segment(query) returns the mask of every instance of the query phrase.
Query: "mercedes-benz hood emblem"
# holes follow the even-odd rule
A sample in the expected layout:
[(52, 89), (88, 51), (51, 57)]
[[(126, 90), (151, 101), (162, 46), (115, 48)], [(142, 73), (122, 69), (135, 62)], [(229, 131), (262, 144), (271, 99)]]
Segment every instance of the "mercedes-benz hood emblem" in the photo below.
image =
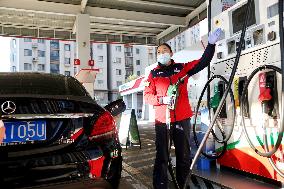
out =
[(14, 102), (12, 101), (6, 101), (1, 105), (1, 109), (3, 113), (10, 114), (14, 113), (16, 109), (16, 106)]

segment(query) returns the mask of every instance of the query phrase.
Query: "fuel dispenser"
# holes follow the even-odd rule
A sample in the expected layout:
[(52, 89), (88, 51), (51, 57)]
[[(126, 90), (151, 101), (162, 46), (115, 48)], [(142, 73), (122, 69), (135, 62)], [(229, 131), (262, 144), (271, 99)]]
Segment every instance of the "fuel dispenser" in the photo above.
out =
[[(284, 104), (283, 70), (279, 69), (284, 67), (283, 19), (283, 1), (273, 0), (268, 1), (258, 0), (241, 0), (232, 2), (230, 6), (225, 9), (222, 5), (223, 1), (213, 0), (209, 4), (213, 5), (209, 12), (213, 20), (208, 19), (214, 29), (219, 28), (223, 29), (224, 33), (223, 39), (216, 43), (216, 55), (211, 62), (210, 76), (217, 77), (221, 76), (226, 78), (230, 75), (227, 86), (224, 87), (223, 83), (219, 81), (213, 85), (209, 84), (213, 79), (207, 82), (201, 94), (203, 97), (205, 89), (210, 85), (214, 92), (210, 94), (211, 98), (208, 104), (213, 110), (214, 116), (209, 117), (211, 121), (208, 131), (203, 140), (198, 142), (202, 147), (210, 133), (215, 133), (217, 138), (215, 144), (216, 151), (224, 149), (224, 144), (226, 144), (226, 151), (217, 159), (218, 167), (223, 168), (228, 167), (241, 172), (247, 175), (255, 175), (275, 181), (284, 183), (284, 159), (282, 141), (284, 126), (283, 118)], [(230, 119), (233, 123), (233, 129), (226, 128), (221, 120)], [(231, 116), (228, 110), (229, 104), (234, 104), (236, 115)], [(227, 96), (233, 88), (233, 94), (230, 101)], [(242, 128), (238, 133), (234, 127)], [(204, 155), (201, 147), (198, 151)], [(198, 101), (196, 112), (200, 105)], [(278, 105), (281, 101), (282, 106)]]
[[(221, 27), (224, 32), (224, 37), (216, 45), (216, 54), (211, 63), (211, 75), (221, 75), (227, 77), (236, 71), (233, 80), (234, 85), (230, 86), (234, 92), (234, 96), (236, 112), (235, 120), (234, 124), (235, 128), (230, 139), (227, 142), (227, 150), (217, 161), (220, 167), (228, 167), (246, 174), (256, 175), (284, 183), (283, 173), (284, 169), (282, 146), (283, 124), (283, 109), (278, 103), (283, 101), (281, 89), (282, 85), (281, 77), (282, 71), (278, 68), (283, 67), (283, 14), (283, 1), (278, 4), (278, 0), (262, 1), (264, 0), (251, 0), (251, 7), (247, 17), (247, 25), (242, 44), (242, 23), (244, 22), (246, 13), (246, 6), (249, 1), (243, 0), (236, 1), (225, 9), (221, 9), (222, 5), (222, 1), (212, 0), (212, 30)], [(216, 149), (222, 149), (221, 143), (215, 142)], [(224, 128), (224, 135), (231, 134)], [(236, 59), (240, 59), (235, 71)], [(217, 96), (213, 99), (222, 99), (222, 96)], [(220, 110), (220, 117), (224, 116)], [(237, 132), (236, 128), (243, 128)], [(226, 117), (232, 119), (228, 114)], [(229, 105), (228, 100), (226, 105)]]

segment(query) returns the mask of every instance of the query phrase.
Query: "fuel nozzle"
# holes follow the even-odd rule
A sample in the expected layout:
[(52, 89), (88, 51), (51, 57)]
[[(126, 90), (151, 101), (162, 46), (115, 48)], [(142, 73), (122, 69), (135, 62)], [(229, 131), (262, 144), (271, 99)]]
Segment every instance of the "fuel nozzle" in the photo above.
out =
[(214, 109), (216, 109), (219, 105), (221, 98), (220, 99), (219, 89), (217, 84), (215, 84), (214, 89), (214, 93), (213, 97), (210, 98), (210, 107)]
[(167, 92), (167, 96), (171, 97), (171, 102), (168, 106), (168, 109), (172, 109), (171, 110), (175, 109), (176, 101), (176, 100), (178, 96), (178, 85), (170, 85), (168, 88)]
[(267, 82), (266, 77), (266, 73), (260, 73), (259, 76), (259, 91), (260, 93), (258, 99), (261, 103), (264, 103), (271, 100), (272, 98), (271, 91), (272, 85), (271, 87), (271, 82)]
[(259, 74), (259, 94), (258, 99), (261, 103), (262, 107), (263, 114), (264, 113), (268, 116), (270, 113), (270, 116), (273, 108), (274, 107), (270, 105), (270, 101), (272, 100), (271, 90), (272, 86), (271, 87), (271, 82), (267, 81), (267, 76), (265, 72)]

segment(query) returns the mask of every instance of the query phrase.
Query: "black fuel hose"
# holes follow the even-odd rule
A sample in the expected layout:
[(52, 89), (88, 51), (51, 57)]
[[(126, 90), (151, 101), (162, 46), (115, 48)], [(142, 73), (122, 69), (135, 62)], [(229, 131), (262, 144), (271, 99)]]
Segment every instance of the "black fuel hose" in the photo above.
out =
[[(204, 147), (205, 142), (209, 135), (212, 129), (217, 118), (217, 114), (218, 116), (219, 114), (227, 96), (230, 90), (230, 86), (232, 85), (233, 81), (238, 65), (241, 54), (242, 48), (241, 48), (244, 43), (245, 32), (247, 27), (247, 23), (249, 16), (250, 11), (250, 7), (252, 0), (248, 0), (246, 7), (245, 19), (242, 27), (242, 31), (241, 34), (239, 48), (238, 46), (236, 58), (232, 69), (231, 75), (229, 79), (228, 87), (225, 91), (222, 98), (220, 103), (217, 109), (213, 118), (213, 121), (211, 122), (207, 132), (206, 132), (204, 137), (203, 140), (202, 140), (190, 167), (190, 170), (188, 175), (187, 176), (185, 184), (183, 188), (184, 189), (188, 186), (187, 184), (192, 173), (194, 165), (197, 161), (197, 159), (202, 151), (203, 145)], [(209, 19), (207, 20), (211, 22), (211, 18), (207, 18)], [(209, 8), (211, 9), (211, 5)], [(209, 3), (210, 5), (212, 4), (210, 3)], [(211, 2), (210, 0), (208, 1)]]
[[(229, 88), (228, 83), (228, 82), (223, 76), (219, 75), (215, 75), (209, 79), (205, 85), (205, 86), (202, 91), (198, 101), (196, 110), (195, 115), (195, 117), (193, 125), (193, 134), (195, 143), (197, 147), (199, 146), (199, 142), (197, 138), (196, 127), (196, 123), (197, 117), (202, 99), (203, 96), (207, 88), (214, 79), (221, 79)], [(227, 137), (226, 138), (225, 134), (221, 128), (219, 128), (220, 131), (223, 137), (223, 139), (219, 139), (216, 135), (213, 129), (211, 132), (215, 140), (219, 143), (223, 143), (224, 145), (221, 152), (217, 155), (218, 154), (206, 154), (206, 153), (202, 151), (201, 153), (206, 157), (210, 159), (216, 159), (220, 157), (225, 153), (227, 145), (227, 142), (231, 136), (233, 132), (234, 126), (234, 121), (233, 124), (231, 128)], [(235, 108), (234, 104), (235, 104), (234, 96), (232, 91), (230, 88), (229, 94), (230, 92), (230, 97), (234, 108), (233, 109), (233, 120), (235, 120), (236, 111)]]
[[(242, 94), (240, 104), (241, 115), (242, 119), (241, 119), (244, 130), (245, 135), (248, 142), (250, 146), (255, 152), (261, 156), (266, 157), (271, 157), (278, 149), (281, 143), (283, 136), (284, 129), (283, 122), (282, 120), (281, 125), (279, 132), (279, 135), (276, 141), (276, 143), (270, 151), (266, 150), (266, 152), (262, 152), (257, 149), (251, 140), (249, 136), (249, 134), (245, 124), (245, 118), (244, 114), (245, 110), (245, 105), (244, 103), (247, 96), (247, 93), (248, 87), (251, 81), (255, 75), (259, 72), (264, 70), (269, 69), (273, 70), (281, 74), (281, 69), (275, 66), (271, 65), (265, 65), (257, 68), (252, 72), (245, 84)], [(282, 106), (284, 101), (282, 98)], [(281, 118), (283, 119), (283, 115)]]

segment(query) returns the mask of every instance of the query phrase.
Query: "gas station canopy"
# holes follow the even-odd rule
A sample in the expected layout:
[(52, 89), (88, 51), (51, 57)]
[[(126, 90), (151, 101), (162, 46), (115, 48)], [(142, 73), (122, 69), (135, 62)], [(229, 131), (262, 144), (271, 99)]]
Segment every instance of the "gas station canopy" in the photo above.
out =
[(90, 15), (90, 25), (91, 31), (90, 40), (95, 41), (148, 44), (154, 44), (162, 42), (169, 39), (198, 21), (206, 17), (206, 4), (205, 0), (150, 0), (58, 0), (0, 0), (0, 35), (5, 36), (20, 36), (42, 38), (50, 38), (72, 40), (76, 40), (76, 15), (81, 14), (86, 14)]

